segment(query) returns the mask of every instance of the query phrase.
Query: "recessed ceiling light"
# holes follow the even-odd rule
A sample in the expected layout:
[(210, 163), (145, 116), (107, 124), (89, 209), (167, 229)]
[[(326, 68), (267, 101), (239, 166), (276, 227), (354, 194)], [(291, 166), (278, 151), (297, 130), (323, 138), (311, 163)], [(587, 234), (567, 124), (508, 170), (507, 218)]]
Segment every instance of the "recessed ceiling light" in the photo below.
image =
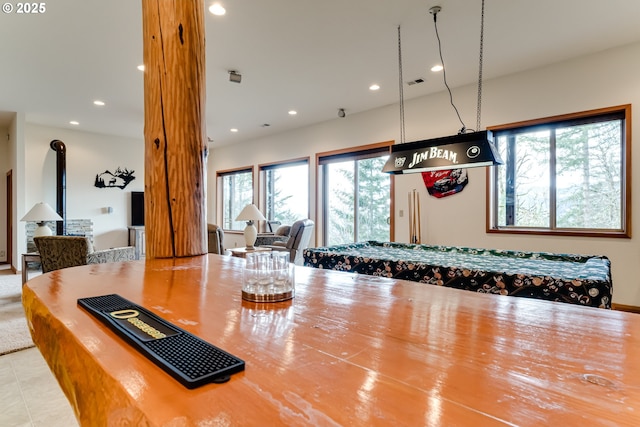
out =
[(209, 7), (209, 10), (213, 15), (220, 16), (227, 14), (225, 9), (222, 5), (218, 3), (215, 3)]
[(287, 113), (290, 115), (297, 115), (297, 111), (293, 110), (291, 110)]
[(145, 66), (143, 63), (142, 65), (138, 65), (137, 68), (139, 71), (143, 71), (145, 70)]
[(238, 129), (236, 128), (231, 128), (230, 131), (236, 133), (234, 132), (238, 132)]
[(96, 100), (92, 103), (94, 103), (94, 105), (99, 106), (103, 106), (106, 104), (102, 101), (100, 100)]
[(78, 124), (79, 126), (79, 122), (75, 121), (70, 121), (69, 124), (77, 126)]
[(438, 64), (439, 65), (432, 66), (430, 70), (433, 72), (438, 72), (443, 70), (443, 66)]
[(374, 84), (369, 87), (369, 90), (374, 91), (376, 91), (380, 89), (380, 86), (378, 84)]

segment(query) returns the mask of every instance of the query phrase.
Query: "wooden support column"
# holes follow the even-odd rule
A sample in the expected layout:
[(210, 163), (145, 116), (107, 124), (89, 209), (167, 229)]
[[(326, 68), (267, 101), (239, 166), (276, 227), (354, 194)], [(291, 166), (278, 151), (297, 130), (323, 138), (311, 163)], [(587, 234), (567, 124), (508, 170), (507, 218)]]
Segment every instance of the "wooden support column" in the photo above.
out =
[(191, 256), (207, 253), (206, 226), (206, 162), (207, 150), (205, 134), (205, 66), (204, 3), (200, 0), (142, 0), (143, 32), (143, 55), (145, 67), (144, 88), (145, 123), (145, 210), (146, 258), (165, 258)]

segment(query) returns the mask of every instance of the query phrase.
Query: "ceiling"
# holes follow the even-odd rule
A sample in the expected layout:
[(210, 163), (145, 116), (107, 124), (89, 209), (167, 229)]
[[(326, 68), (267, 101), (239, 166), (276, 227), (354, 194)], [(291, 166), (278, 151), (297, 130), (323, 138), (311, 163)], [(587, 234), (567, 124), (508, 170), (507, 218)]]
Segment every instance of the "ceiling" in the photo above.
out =
[[(403, 85), (405, 100), (444, 90), (441, 73), (432, 73), (428, 68), (440, 62), (430, 6), (441, 5), (438, 24), (449, 85), (453, 88), (477, 82), (481, 7), (481, 0), (218, 0), (228, 11), (222, 18), (205, 11), (206, 43), (206, 133), (215, 146), (245, 141), (329, 120), (348, 120), (349, 115), (398, 102), (398, 25), (402, 33), (403, 78), (405, 82), (425, 78), (424, 84)], [(46, 2), (43, 14), (1, 13), (0, 26), (0, 126), (11, 118), (6, 112), (24, 112), (29, 123), (138, 138), (143, 138), (143, 73), (135, 68), (142, 63), (142, 33), (141, 0), (58, 0)], [(640, 0), (609, 0), (603, 3), (590, 0), (485, 0), (484, 80), (639, 41)], [(229, 82), (228, 70), (236, 70), (243, 75), (241, 84)], [(347, 118), (337, 119), (338, 108), (345, 108)], [(367, 88), (375, 82), (382, 88), (374, 93)], [(107, 103), (100, 108), (92, 104), (98, 99)], [(293, 117), (287, 113), (292, 108), (299, 113)], [(72, 119), (80, 122), (76, 127), (69, 124)], [(206, 8), (215, 0), (206, 0)]]

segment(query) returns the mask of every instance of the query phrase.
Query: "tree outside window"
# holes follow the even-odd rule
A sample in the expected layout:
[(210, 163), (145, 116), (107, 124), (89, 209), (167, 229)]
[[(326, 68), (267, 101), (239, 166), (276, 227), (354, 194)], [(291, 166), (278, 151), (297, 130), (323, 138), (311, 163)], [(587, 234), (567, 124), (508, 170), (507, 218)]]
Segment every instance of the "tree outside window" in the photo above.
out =
[(629, 120), (629, 107), (617, 107), (609, 109), (537, 121), (531, 124), (524, 123), (517, 127), (494, 129), (497, 147), (505, 163), (494, 168), (491, 174), (490, 204), (491, 210), (489, 231), (504, 232), (555, 233), (566, 233), (628, 237), (627, 189), (630, 181), (628, 164), (630, 158), (626, 127)]
[(253, 203), (253, 175), (251, 169), (246, 169), (219, 174), (218, 178), (221, 182), (222, 220), (222, 228), (226, 230), (244, 230), (247, 222), (241, 221), (235, 221), (235, 219), (246, 205)]
[(333, 159), (330, 155), (321, 160), (324, 178), (323, 197), (325, 207), (324, 224), (324, 245), (332, 245), (372, 240), (381, 241), (390, 241), (390, 226), (391, 176), (381, 171), (388, 157), (386, 148), (373, 153), (368, 152), (364, 154), (354, 153), (351, 157), (342, 154)]
[(273, 221), (280, 221), (281, 224), (290, 225), (295, 221), (309, 217), (309, 173), (308, 160), (265, 166), (261, 168), (261, 174), (264, 184), (263, 197), (265, 201), (264, 214), (267, 219)]

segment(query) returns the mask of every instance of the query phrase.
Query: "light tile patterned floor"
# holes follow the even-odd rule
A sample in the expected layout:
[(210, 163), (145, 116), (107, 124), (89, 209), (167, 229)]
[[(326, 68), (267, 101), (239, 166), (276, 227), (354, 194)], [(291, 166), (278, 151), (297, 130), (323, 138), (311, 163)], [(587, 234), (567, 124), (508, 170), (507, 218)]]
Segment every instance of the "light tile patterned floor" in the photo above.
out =
[(70, 405), (37, 348), (32, 348), (0, 356), (0, 426), (7, 427), (73, 427), (78, 425)]
[[(36, 347), (0, 356), (0, 427), (77, 427), (78, 423), (70, 405), (38, 349)], [(10, 266), (6, 264), (0, 264), (0, 274), (10, 274)]]
[[(78, 423), (68, 401), (50, 370), (37, 348), (33, 347), (28, 349), (0, 356), (0, 426), (5, 427), (77, 427)], [(11, 274), (9, 265), (0, 263), (0, 274)], [(20, 281), (20, 275), (15, 279)], [(31, 272), (37, 274), (41, 272)]]

